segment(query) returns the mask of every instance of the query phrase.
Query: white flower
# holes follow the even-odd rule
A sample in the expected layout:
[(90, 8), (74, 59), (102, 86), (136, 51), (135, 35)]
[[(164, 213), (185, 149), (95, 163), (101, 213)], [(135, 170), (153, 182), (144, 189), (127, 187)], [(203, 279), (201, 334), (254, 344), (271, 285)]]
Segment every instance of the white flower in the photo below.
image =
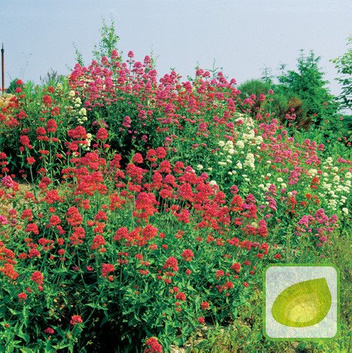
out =
[(228, 154), (232, 155), (235, 154), (235, 150), (231, 148), (228, 150)]
[(259, 145), (263, 142), (263, 140), (262, 136), (257, 136), (255, 139), (256, 144)]
[(345, 175), (346, 180), (347, 179), (351, 179), (352, 177), (352, 173), (348, 171)]
[(221, 161), (217, 163), (220, 165), (226, 165), (228, 163), (224, 162)]
[(243, 166), (242, 165), (241, 161), (238, 161), (236, 165), (236, 168), (241, 169), (242, 169)]
[(340, 182), (340, 178), (337, 174), (333, 179), (334, 184), (335, 183), (339, 183)]
[(81, 115), (87, 115), (87, 113), (86, 108), (82, 107), (84, 108), (81, 108), (78, 114)]
[(309, 172), (310, 175), (314, 177), (316, 174), (317, 176), (317, 172), (318, 173), (316, 169), (310, 169)]
[(280, 177), (276, 179), (278, 180), (277, 181), (281, 183), (282, 181), (283, 183), (283, 179)]
[(218, 145), (221, 147), (225, 146), (225, 142), (221, 140), (221, 141), (218, 142)]
[(330, 165), (332, 164), (333, 160), (333, 158), (332, 157), (328, 157), (326, 160), (326, 163)]
[(349, 212), (348, 208), (342, 208), (342, 212), (346, 214), (347, 216)]
[(70, 97), (74, 97), (75, 95), (75, 91), (71, 90), (69, 93), (69, 95)]
[(288, 186), (284, 183), (282, 183), (281, 186), (282, 188), (286, 188)]
[(335, 166), (336, 167), (334, 167), (331, 169), (335, 172), (338, 172), (339, 168)]
[(210, 187), (211, 186), (217, 185), (217, 182), (215, 180), (211, 180), (209, 183)]
[(201, 164), (197, 165), (196, 169), (197, 167), (197, 170), (202, 170), (203, 169), (203, 165), (199, 165)]
[(236, 143), (236, 146), (240, 148), (241, 149), (243, 149), (245, 145), (244, 146), (244, 142), (242, 140), (238, 140)]

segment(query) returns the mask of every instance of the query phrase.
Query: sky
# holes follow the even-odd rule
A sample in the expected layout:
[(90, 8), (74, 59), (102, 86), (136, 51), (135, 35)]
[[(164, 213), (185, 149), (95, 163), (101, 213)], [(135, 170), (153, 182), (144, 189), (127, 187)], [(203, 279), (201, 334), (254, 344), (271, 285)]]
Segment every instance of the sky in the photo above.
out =
[(332, 93), (339, 94), (341, 88), (334, 79), (337, 75), (335, 67), (329, 60), (338, 57), (347, 51), (347, 38), (352, 35), (352, 0), (162, 0), (0, 0), (0, 41), (5, 45), (5, 87), (13, 79), (31, 80), (37, 83), (52, 69), (67, 76), (76, 62), (74, 44), (82, 54), (86, 64), (91, 61), (93, 46), (99, 42), (103, 18), (108, 25), (111, 19), (115, 22), (116, 32), (120, 38), (118, 49), (123, 52), (125, 59), (129, 50), (134, 51), (136, 60), (140, 61), (152, 52), (157, 61), (157, 70), (160, 77), (174, 68), (186, 80), (188, 75), (194, 76), (194, 68), (198, 65), (205, 70), (220, 67), (227, 77), (236, 79), (239, 84), (249, 79), (261, 77), (264, 68), (270, 68), (273, 75), (280, 73), (279, 66), (286, 63), (288, 69), (295, 69), (301, 48), (307, 55), (311, 49), (321, 58), (320, 65), (325, 73)]

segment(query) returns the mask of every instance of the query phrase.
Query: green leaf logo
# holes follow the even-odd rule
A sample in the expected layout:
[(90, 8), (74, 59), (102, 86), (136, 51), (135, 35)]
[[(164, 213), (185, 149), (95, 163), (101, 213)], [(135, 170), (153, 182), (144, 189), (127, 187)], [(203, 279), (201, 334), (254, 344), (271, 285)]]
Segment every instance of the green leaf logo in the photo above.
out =
[(297, 283), (289, 287), (280, 293), (275, 300), (272, 309), (272, 315), (276, 321), (283, 325), (294, 327), (306, 327), (314, 325), (323, 320), (329, 311), (331, 306), (332, 300), (328, 284), (325, 278), (318, 278)]

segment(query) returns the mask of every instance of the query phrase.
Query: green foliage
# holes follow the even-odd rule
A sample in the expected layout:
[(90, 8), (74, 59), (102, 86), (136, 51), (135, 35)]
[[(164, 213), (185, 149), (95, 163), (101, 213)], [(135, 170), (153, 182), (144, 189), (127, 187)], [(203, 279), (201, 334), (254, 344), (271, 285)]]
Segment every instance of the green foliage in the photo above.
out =
[(18, 78), (15, 78), (15, 79), (11, 81), (6, 91), (7, 93), (11, 94), (15, 93), (16, 88), (22, 86), (18, 84), (17, 85)]
[(337, 106), (334, 98), (329, 92), (328, 88), (326, 87), (327, 81), (323, 79), (324, 73), (318, 65), (321, 57), (316, 57), (312, 50), (307, 57), (302, 50), (299, 59), (298, 57), (297, 71), (291, 70), (282, 73), (278, 78), (279, 81), (284, 92), (288, 94), (296, 94), (303, 102), (304, 108), (308, 117), (310, 117), (319, 125), (326, 115), (330, 116), (330, 120), (337, 111)]
[(79, 50), (76, 44), (73, 44), (73, 46), (75, 50), (76, 58), (76, 62), (82, 66), (84, 66), (84, 62), (82, 53)]
[(334, 63), (339, 75), (341, 76), (336, 79), (342, 86), (342, 91), (340, 95), (339, 100), (341, 108), (347, 108), (352, 109), (352, 36), (348, 38), (347, 44), (349, 47), (346, 53), (339, 57), (331, 61)]
[(105, 56), (106, 57), (111, 57), (112, 51), (117, 49), (117, 43), (118, 43), (120, 39), (118, 35), (116, 34), (115, 29), (115, 24), (113, 20), (111, 18), (109, 26), (103, 19), (103, 25), (101, 29), (101, 40), (98, 45), (95, 45), (95, 48), (93, 52), (95, 60), (96, 59), (99, 63), (101, 59), (101, 58)]
[[(191, 352), (226, 352), (247, 350), (273, 352), (292, 350), (309, 352), (326, 351), (349, 351), (351, 347), (346, 341), (351, 314), (348, 302), (349, 284), (342, 291), (341, 304), (343, 338), (337, 338), (330, 342), (272, 342), (263, 336), (262, 310), (263, 306), (262, 279), (265, 265), (280, 263), (319, 263), (331, 259), (343, 272), (342, 281), (352, 283), (346, 264), (350, 256), (347, 239), (350, 232), (352, 201), (349, 149), (338, 141), (344, 120), (335, 121), (333, 98), (329, 96), (315, 55), (299, 58), (298, 72), (288, 71), (275, 85), (268, 75), (262, 80), (251, 80), (240, 86), (241, 93), (215, 68), (207, 73), (197, 67), (195, 78), (185, 82), (173, 71), (158, 80), (152, 57), (146, 57), (143, 62), (136, 62), (132, 52), (124, 63), (115, 50), (118, 39), (112, 26), (103, 25), (101, 44), (95, 48), (95, 61), (87, 68), (76, 66), (69, 78), (60, 81), (48, 80), (42, 87), (32, 83), (16, 84), (15, 93), (1, 100), (0, 149), (1, 176), (0, 191), (0, 348), (8, 352), (133, 352), (142, 350), (148, 338), (156, 337), (167, 353), (173, 345), (189, 347)], [(31, 186), (24, 187), (15, 182), (11, 173), (19, 178), (31, 174)], [(320, 124), (300, 129), (313, 114), (319, 114)]]

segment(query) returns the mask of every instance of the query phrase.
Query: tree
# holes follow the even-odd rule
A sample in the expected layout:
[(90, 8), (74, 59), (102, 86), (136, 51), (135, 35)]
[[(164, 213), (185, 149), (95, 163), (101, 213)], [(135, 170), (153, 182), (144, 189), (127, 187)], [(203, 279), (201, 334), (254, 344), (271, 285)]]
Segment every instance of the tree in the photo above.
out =
[(318, 65), (321, 58), (315, 56), (314, 52), (310, 51), (309, 55), (305, 57), (303, 50), (301, 50), (301, 56), (298, 58), (297, 71), (290, 70), (278, 77), (278, 79), (281, 84), (282, 89), (288, 93), (290, 92), (295, 94), (302, 100), (307, 116), (311, 118), (319, 125), (323, 118), (327, 116), (332, 116), (336, 114), (337, 108), (334, 96), (330, 94), (329, 90), (326, 86), (329, 81), (323, 80), (324, 73)]
[(341, 76), (336, 79), (342, 86), (342, 91), (339, 98), (340, 107), (343, 108), (352, 109), (352, 36), (347, 39), (347, 45), (350, 46), (346, 53), (339, 57), (331, 61), (335, 64), (335, 66), (338, 72)]

